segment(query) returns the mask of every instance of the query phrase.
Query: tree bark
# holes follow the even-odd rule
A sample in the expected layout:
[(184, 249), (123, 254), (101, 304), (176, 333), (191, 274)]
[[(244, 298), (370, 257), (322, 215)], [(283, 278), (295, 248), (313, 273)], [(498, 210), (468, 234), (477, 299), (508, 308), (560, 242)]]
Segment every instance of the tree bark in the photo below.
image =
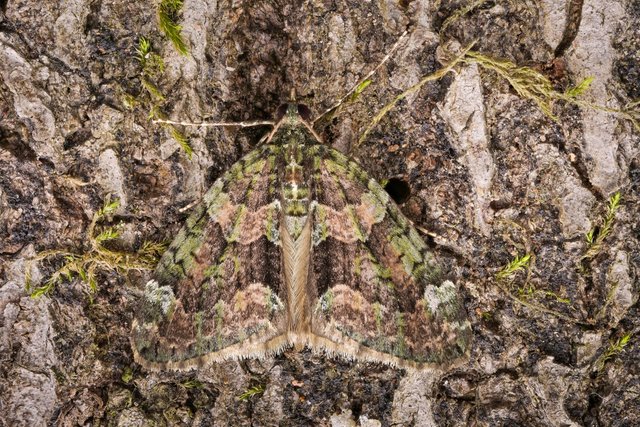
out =
[[(74, 0), (43, 2), (12, 0), (2, 2), (0, 26), (0, 426), (79, 425), (422, 425), (640, 425), (638, 275), (640, 248), (638, 240), (639, 131), (626, 116), (592, 106), (622, 109), (640, 96), (640, 8), (637, 1), (353, 1), (241, 1), (187, 0), (178, 17), (189, 55), (180, 55), (158, 28), (157, 3)], [(359, 161), (375, 179), (407, 183), (411, 193), (400, 208), (421, 230), (462, 294), (475, 337), (469, 359), (461, 366), (419, 373), (292, 350), (265, 360), (214, 364), (189, 373), (148, 373), (134, 362), (129, 342), (130, 325), (149, 272), (98, 270), (96, 292), (76, 277), (57, 286), (50, 294), (32, 299), (25, 288), (27, 270), (34, 285), (43, 284), (64, 259), (27, 265), (42, 251), (59, 248), (79, 254), (88, 251), (87, 229), (108, 193), (121, 204), (109, 219), (122, 232), (112, 247), (133, 254), (144, 241), (171, 240), (206, 189), (257, 142), (268, 128), (182, 128), (194, 153), (190, 159), (168, 130), (147, 119), (154, 105), (172, 119), (235, 121), (269, 119), (292, 92), (317, 115), (333, 104), (381, 61), (405, 29), (409, 34), (359, 98), (319, 127), (324, 141)], [(512, 84), (480, 62), (467, 61), (397, 104), (360, 145), (356, 142), (375, 114), (400, 93), (445, 64), (445, 54), (474, 43), (473, 51), (533, 69), (548, 77), (558, 94), (590, 77), (595, 78), (581, 103), (554, 102), (552, 119), (532, 100), (519, 95)], [(618, 191), (623, 199), (596, 255), (585, 258), (589, 230), (602, 234), (609, 198)], [(165, 67), (147, 75), (135, 52), (144, 36)], [(531, 254), (530, 266), (498, 281), (496, 274), (515, 257)], [(145, 78), (165, 96), (162, 100), (145, 88)], [(251, 396), (238, 397), (256, 385), (260, 391)]]

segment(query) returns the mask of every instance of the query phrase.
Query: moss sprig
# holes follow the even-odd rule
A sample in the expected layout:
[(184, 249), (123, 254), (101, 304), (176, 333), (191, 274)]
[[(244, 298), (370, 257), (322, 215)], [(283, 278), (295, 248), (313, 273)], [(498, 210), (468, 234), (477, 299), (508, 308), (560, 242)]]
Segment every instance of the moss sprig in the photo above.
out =
[(529, 67), (523, 66), (518, 66), (509, 60), (494, 58), (471, 50), (467, 53), (465, 61), (468, 63), (476, 63), (485, 68), (493, 71), (503, 78), (507, 80), (514, 90), (523, 98), (532, 100), (536, 103), (543, 113), (554, 120), (557, 120), (553, 113), (552, 108), (553, 101), (557, 98), (553, 85), (548, 78), (539, 72)]
[(188, 49), (182, 35), (182, 26), (177, 23), (183, 6), (183, 0), (162, 0), (159, 5), (157, 13), (158, 19), (158, 24), (161, 30), (170, 41), (178, 52), (183, 55), (187, 55)]
[(463, 61), (468, 51), (472, 48), (473, 43), (464, 49), (458, 55), (454, 57), (443, 67), (430, 74), (423, 77), (419, 82), (405, 90), (394, 98), (381, 109), (371, 121), (357, 141), (356, 146), (364, 142), (369, 134), (377, 124), (381, 121), (383, 117), (391, 111), (396, 104), (408, 96), (419, 91), (426, 83), (440, 79), (453, 70), (456, 65)]
[(598, 255), (601, 251), (605, 240), (611, 233), (615, 222), (615, 215), (621, 205), (621, 196), (620, 192), (616, 192), (609, 198), (605, 214), (603, 216), (598, 222), (599, 226), (593, 227), (585, 236), (587, 246), (587, 250), (581, 259), (591, 259)]
[(620, 354), (630, 342), (631, 335), (632, 334), (628, 333), (614, 341), (610, 341), (608, 348), (604, 351), (602, 355), (597, 359), (594, 365), (597, 375), (600, 376), (604, 371), (606, 364), (616, 356)]
[(141, 64), (143, 71), (143, 75), (154, 77), (161, 75), (164, 72), (165, 66), (163, 58), (158, 54), (153, 51), (151, 41), (144, 37), (141, 37), (138, 42), (138, 46), (135, 48), (136, 52), (136, 58)]
[[(164, 62), (161, 56), (154, 52), (152, 44), (147, 38), (141, 37), (136, 48), (136, 59), (141, 63), (141, 73), (140, 77), (142, 86), (148, 94), (150, 99), (145, 102), (149, 104), (149, 118), (152, 120), (167, 118), (161, 108), (167, 99), (155, 82), (157, 79), (161, 78), (165, 68)], [(172, 124), (166, 124), (162, 126), (167, 129), (172, 138), (177, 142), (187, 155), (190, 160), (193, 155), (193, 150), (189, 142), (189, 139)], [(135, 99), (126, 98), (124, 104), (130, 106), (135, 106)]]
[(562, 101), (576, 105), (583, 108), (601, 111), (620, 115), (630, 121), (636, 129), (640, 131), (640, 101), (630, 103), (622, 108), (610, 108), (584, 100), (580, 97), (588, 90), (593, 82), (593, 77), (588, 77), (579, 82), (576, 86), (569, 88), (563, 92), (557, 91), (554, 87), (549, 78), (533, 68), (523, 66), (519, 66), (508, 60), (491, 57), (470, 49), (466, 54), (465, 63), (475, 63), (486, 69), (491, 70), (509, 82), (511, 86), (522, 98), (534, 101), (543, 113), (556, 122), (557, 118), (553, 113), (553, 106), (555, 101)]
[(246, 401), (255, 396), (257, 396), (263, 394), (265, 390), (265, 386), (261, 384), (259, 384), (249, 388), (242, 393), (236, 398), (241, 401)]
[(489, 0), (475, 0), (457, 10), (450, 15), (445, 20), (442, 24), (438, 33), (442, 35), (448, 27), (472, 11), (481, 6)]
[[(51, 293), (60, 284), (79, 278), (88, 288), (89, 295), (93, 294), (98, 290), (97, 279), (97, 273), (113, 271), (119, 273), (125, 273), (131, 270), (148, 270), (153, 268), (166, 248), (164, 244), (152, 242), (145, 242), (137, 252), (131, 253), (109, 249), (104, 244), (109, 241), (116, 239), (121, 236), (116, 226), (109, 226), (96, 235), (95, 230), (97, 224), (114, 213), (119, 206), (119, 200), (106, 202), (94, 215), (86, 233), (87, 242), (85, 251), (77, 252), (61, 249), (56, 249), (40, 252), (27, 264), (25, 282), (27, 292), (34, 298)], [(44, 282), (41, 286), (34, 286), (31, 282), (31, 271), (34, 263), (62, 258), (62, 265), (53, 272)]]
[(531, 256), (530, 254), (526, 254), (522, 256), (517, 256), (501, 269), (496, 275), (496, 279), (500, 281), (504, 281), (512, 278), (516, 273), (525, 269), (529, 267)]

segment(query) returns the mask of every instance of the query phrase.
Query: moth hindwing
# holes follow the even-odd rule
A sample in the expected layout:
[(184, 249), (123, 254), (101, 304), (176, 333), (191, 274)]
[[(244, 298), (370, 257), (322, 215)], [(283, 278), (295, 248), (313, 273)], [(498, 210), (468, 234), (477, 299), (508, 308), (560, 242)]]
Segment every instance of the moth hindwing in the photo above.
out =
[(277, 120), (265, 143), (241, 159), (213, 184), (161, 259), (153, 280), (146, 285), (143, 303), (132, 329), (132, 343), (136, 361), (151, 369), (186, 369), (209, 362), (271, 355), (291, 346), (304, 346), (353, 359), (375, 361), (410, 368), (447, 364), (464, 356), (470, 346), (471, 330), (453, 282), (437, 282), (437, 267), (423, 240), (380, 185), (349, 157), (321, 143), (310, 123), (300, 116), (296, 104), (290, 104), (281, 119)]

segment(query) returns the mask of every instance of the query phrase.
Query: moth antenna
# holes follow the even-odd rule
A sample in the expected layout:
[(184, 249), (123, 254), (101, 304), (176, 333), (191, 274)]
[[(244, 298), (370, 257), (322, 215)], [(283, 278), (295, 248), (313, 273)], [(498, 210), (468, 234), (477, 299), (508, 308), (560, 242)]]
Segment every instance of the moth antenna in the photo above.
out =
[(190, 122), (175, 121), (162, 119), (154, 119), (152, 123), (162, 124), (166, 124), (187, 126), (208, 127), (239, 127), (246, 128), (244, 127), (266, 126), (274, 126), (276, 122), (268, 120), (263, 120), (240, 122), (202, 122), (198, 123)]
[(389, 51), (380, 62), (380, 63), (361, 79), (338, 101), (332, 106), (326, 110), (319, 116), (313, 120), (312, 125), (313, 125), (327, 115), (338, 108), (357, 91), (359, 87), (363, 84), (383, 66), (390, 58), (395, 51), (396, 51), (400, 44), (408, 34), (408, 32), (406, 29), (397, 40)]

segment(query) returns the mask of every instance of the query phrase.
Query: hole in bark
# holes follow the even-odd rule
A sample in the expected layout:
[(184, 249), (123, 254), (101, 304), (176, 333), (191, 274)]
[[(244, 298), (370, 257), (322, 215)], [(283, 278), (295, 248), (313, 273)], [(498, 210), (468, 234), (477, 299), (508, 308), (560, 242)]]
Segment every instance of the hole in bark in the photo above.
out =
[(401, 179), (397, 178), (390, 178), (386, 184), (384, 188), (387, 192), (397, 204), (401, 204), (408, 200), (411, 194), (410, 186), (407, 182)]

